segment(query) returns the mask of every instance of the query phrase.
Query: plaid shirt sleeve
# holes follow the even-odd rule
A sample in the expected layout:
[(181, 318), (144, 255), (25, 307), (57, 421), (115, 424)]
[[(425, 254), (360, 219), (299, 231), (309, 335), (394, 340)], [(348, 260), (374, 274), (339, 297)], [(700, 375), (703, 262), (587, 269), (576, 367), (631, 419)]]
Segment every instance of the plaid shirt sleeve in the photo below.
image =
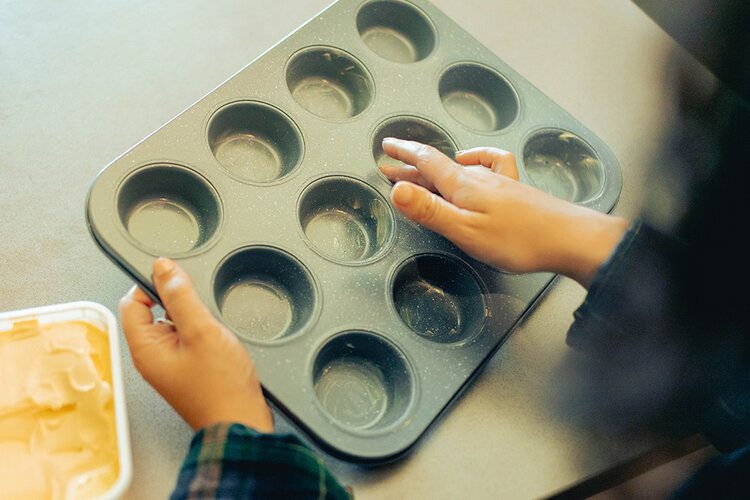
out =
[(241, 424), (222, 423), (205, 428), (195, 434), (179, 474), (176, 487), (171, 496), (172, 499), (228, 499), (245, 498), (262, 499), (285, 498), (318, 499), (350, 499), (350, 495), (337, 481), (317, 456), (295, 436), (288, 434), (261, 434)]

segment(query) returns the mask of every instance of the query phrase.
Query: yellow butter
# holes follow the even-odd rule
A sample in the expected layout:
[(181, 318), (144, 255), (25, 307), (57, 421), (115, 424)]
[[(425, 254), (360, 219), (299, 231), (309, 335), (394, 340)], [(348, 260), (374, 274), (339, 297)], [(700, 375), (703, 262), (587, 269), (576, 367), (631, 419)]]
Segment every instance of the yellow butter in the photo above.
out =
[(107, 491), (118, 478), (119, 468), (112, 388), (112, 377), (107, 334), (89, 323), (73, 321), (39, 325), (36, 321), (16, 322), (12, 330), (0, 332), (0, 499), (74, 499), (94, 497)]

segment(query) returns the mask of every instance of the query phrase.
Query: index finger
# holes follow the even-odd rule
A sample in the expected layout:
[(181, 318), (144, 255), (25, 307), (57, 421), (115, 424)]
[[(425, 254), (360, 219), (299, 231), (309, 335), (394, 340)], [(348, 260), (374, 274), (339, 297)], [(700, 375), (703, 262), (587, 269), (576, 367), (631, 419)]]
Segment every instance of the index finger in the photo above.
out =
[(461, 169), (453, 160), (433, 147), (418, 142), (402, 140), (394, 138), (384, 138), (383, 143), (383, 149), (389, 156), (413, 166), (421, 173), (423, 177), (433, 184), (444, 197), (449, 197), (458, 186)]

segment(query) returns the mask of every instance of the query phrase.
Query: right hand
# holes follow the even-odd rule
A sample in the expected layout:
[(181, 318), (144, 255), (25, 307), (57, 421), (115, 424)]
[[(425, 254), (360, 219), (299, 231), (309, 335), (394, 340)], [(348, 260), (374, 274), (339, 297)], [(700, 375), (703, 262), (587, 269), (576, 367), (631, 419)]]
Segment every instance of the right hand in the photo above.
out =
[(382, 166), (381, 171), (395, 183), (390, 201), (406, 217), (446, 237), (472, 257), (493, 266), (519, 273), (546, 271), (565, 274), (587, 287), (599, 268), (621, 239), (629, 224), (626, 220), (597, 212), (554, 197), (533, 187), (520, 183), (515, 158), (511, 153), (496, 148), (482, 147), (460, 152), (456, 156), (456, 162), (434, 148), (417, 142), (387, 138), (382, 142), (385, 153), (407, 164), (402, 166)]

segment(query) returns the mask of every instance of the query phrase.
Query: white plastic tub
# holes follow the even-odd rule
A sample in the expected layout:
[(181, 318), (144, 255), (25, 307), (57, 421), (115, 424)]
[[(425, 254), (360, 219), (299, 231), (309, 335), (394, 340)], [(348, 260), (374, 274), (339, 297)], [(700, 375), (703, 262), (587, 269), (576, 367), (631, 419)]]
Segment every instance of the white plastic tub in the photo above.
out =
[(116, 319), (111, 311), (98, 303), (82, 301), (0, 313), (0, 332), (12, 329), (15, 322), (27, 320), (36, 320), (41, 324), (45, 324), (72, 321), (82, 321), (87, 322), (107, 332), (112, 373), (113, 394), (119, 465), (119, 476), (110, 489), (99, 498), (106, 499), (114, 499), (122, 497), (129, 485), (132, 477), (132, 463), (130, 442), (119, 348), (118, 328)]

